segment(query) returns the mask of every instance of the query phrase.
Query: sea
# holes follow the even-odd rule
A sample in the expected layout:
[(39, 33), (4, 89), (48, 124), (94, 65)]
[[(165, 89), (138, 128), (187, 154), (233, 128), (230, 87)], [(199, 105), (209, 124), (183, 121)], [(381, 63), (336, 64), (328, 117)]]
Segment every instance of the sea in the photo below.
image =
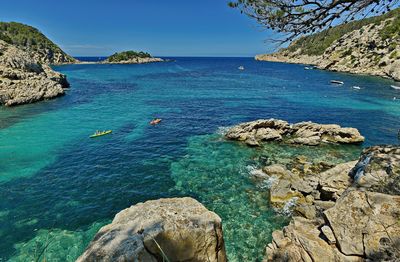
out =
[[(54, 66), (55, 70), (67, 75), (70, 86), (65, 96), (42, 102), (14, 107), (0, 107), (0, 261), (75, 261), (101, 227), (111, 222), (116, 213), (137, 203), (158, 198), (192, 196), (222, 218), (226, 249), (230, 261), (261, 261), (273, 231), (284, 227), (290, 220), (290, 208), (276, 209), (269, 204), (268, 183), (257, 183), (252, 177), (266, 164), (279, 163), (289, 165), (294, 158), (302, 155), (313, 162), (328, 162), (332, 164), (358, 159), (360, 152), (366, 147), (379, 144), (399, 144), (398, 135), (400, 124), (400, 91), (390, 88), (395, 84), (392, 80), (375, 77), (325, 71), (316, 69), (308, 70), (302, 65), (256, 61), (251, 58), (201, 57), (175, 57), (164, 63), (122, 65), (110, 64), (82, 64)], [(367, 140), (361, 145), (326, 145), (318, 147), (292, 146), (268, 142), (258, 148), (250, 148), (239, 142), (225, 140), (224, 133), (229, 127), (242, 122), (268, 118), (278, 118), (294, 123), (302, 121), (311, 121), (358, 128)], [(97, 130), (112, 130), (112, 134), (96, 138), (89, 138)], [(155, 126), (148, 124), (153, 118), (162, 118), (161, 123)], [(86, 61), (101, 61), (102, 57), (80, 58)], [(344, 81), (343, 85), (331, 84), (331, 80)]]

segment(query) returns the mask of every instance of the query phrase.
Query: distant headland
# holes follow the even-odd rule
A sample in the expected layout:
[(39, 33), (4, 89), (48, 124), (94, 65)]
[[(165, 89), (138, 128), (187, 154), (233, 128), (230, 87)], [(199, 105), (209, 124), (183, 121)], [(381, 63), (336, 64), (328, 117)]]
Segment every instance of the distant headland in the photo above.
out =
[(315, 65), (320, 69), (359, 74), (365, 74), (391, 78), (400, 82), (400, 10), (399, 8), (380, 16), (371, 17), (330, 28), (322, 32), (302, 37), (293, 42), (289, 47), (272, 54), (257, 55), (255, 59), (261, 61), (266, 61), (292, 63)]

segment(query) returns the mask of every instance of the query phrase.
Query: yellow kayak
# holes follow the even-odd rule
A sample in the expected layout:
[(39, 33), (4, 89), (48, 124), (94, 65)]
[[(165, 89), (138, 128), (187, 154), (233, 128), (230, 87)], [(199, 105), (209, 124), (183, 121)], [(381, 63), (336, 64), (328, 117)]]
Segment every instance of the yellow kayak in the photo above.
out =
[(94, 138), (105, 135), (113, 133), (112, 132), (112, 130), (107, 130), (109, 131), (105, 131), (97, 133), (96, 133), (90, 136), (90, 138)]

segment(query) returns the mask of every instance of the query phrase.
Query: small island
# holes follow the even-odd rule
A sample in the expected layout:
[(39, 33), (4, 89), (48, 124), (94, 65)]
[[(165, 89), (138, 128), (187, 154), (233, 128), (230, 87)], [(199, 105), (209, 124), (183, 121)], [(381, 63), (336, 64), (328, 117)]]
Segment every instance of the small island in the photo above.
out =
[(101, 63), (114, 64), (140, 64), (145, 63), (160, 62), (164, 62), (165, 60), (164, 59), (152, 57), (149, 53), (140, 51), (141, 52), (131, 51), (126, 51), (122, 52), (118, 52), (110, 56)]

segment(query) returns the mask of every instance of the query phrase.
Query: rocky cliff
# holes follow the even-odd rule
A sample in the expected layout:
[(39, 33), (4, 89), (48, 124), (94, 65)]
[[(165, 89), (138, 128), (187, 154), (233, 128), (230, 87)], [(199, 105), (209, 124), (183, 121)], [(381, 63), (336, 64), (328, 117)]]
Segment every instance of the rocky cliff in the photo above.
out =
[(13, 22), (0, 22), (0, 39), (8, 43), (13, 45), (26, 52), (33, 58), (37, 61), (43, 64), (55, 64), (74, 63), (78, 61), (67, 54), (60, 48), (50, 40), (37, 29), (33, 27), (19, 23)]
[(12, 45), (0, 40), (0, 105), (3, 104), (9, 106), (30, 103), (59, 96), (64, 94), (64, 88), (68, 88), (68, 83), (65, 76), (52, 70), (49, 66), (38, 62), (31, 54)]
[(398, 9), (384, 16), (367, 19), (332, 28), (317, 34), (300, 38), (288, 47), (272, 54), (258, 55), (255, 59), (261, 61), (269, 61), (308, 64), (316, 65), (318, 68), (336, 71), (360, 74), (366, 74), (392, 78), (396, 80), (400, 81), (400, 10)]

